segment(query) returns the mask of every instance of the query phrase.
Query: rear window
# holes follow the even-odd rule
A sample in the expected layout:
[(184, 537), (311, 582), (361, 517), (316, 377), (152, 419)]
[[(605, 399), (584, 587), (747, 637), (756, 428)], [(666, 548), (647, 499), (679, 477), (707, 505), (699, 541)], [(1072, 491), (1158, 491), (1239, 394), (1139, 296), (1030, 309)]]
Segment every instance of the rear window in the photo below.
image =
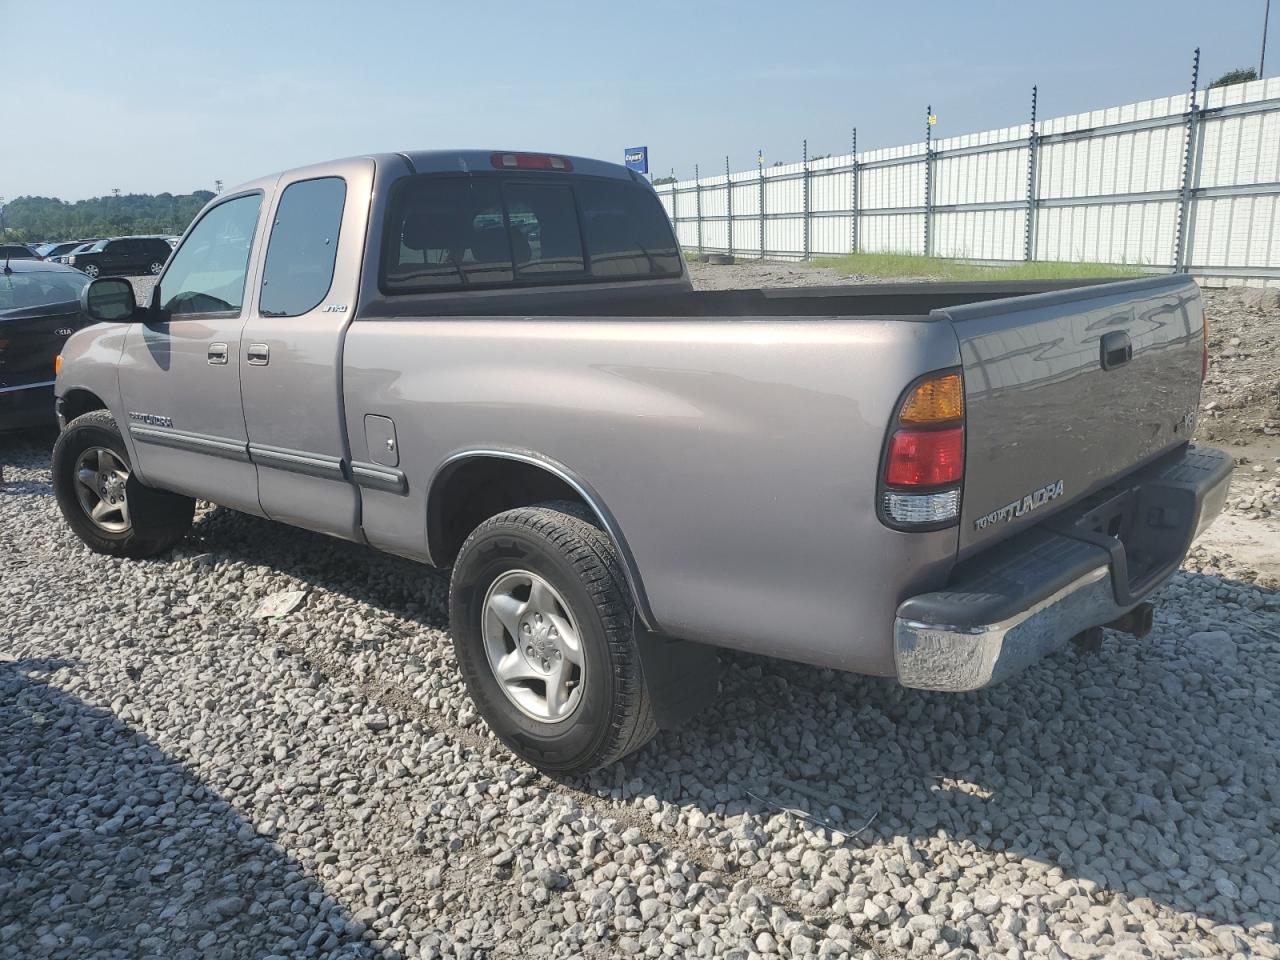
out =
[(643, 187), (624, 181), (423, 175), (403, 180), (393, 192), (381, 265), (381, 287), (388, 295), (486, 287), (654, 278), (680, 275), (679, 253), (668, 220), (656, 198)]
[(0, 312), (17, 309), (24, 309), (57, 304), (65, 304), (77, 302), (83, 289), (89, 282), (88, 277), (75, 271), (64, 272), (60, 271), (29, 271), (0, 274)]

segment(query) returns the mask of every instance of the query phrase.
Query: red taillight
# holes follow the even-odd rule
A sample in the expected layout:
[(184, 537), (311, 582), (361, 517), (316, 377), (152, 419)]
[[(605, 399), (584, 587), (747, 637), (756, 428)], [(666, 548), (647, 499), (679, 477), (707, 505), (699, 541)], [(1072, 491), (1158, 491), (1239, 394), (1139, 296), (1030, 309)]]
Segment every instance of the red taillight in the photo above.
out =
[(572, 172), (572, 162), (567, 158), (553, 155), (526, 153), (512, 153), (496, 152), (491, 155), (491, 164), (498, 169), (517, 169), (550, 170), (565, 172)]
[(1202, 361), (1201, 378), (1202, 384), (1206, 379), (1209, 366), (1209, 349), (1208, 345), (1209, 331), (1209, 315), (1204, 313), (1202, 325), (1203, 336), (1202, 341)]
[(943, 429), (928, 430), (900, 429), (892, 435), (885, 467), (885, 483), (892, 487), (936, 487), (958, 482), (963, 478), (964, 464), (964, 426), (957, 426)]

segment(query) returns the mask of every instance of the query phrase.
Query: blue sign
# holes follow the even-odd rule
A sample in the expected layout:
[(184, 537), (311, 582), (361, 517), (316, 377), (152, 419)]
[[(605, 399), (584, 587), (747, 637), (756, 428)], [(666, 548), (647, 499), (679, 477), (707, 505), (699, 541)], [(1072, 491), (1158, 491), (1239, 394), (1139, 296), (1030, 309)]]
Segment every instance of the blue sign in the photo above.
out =
[(624, 161), (627, 168), (646, 174), (649, 172), (648, 161), (648, 150), (647, 146), (626, 148), (624, 152)]

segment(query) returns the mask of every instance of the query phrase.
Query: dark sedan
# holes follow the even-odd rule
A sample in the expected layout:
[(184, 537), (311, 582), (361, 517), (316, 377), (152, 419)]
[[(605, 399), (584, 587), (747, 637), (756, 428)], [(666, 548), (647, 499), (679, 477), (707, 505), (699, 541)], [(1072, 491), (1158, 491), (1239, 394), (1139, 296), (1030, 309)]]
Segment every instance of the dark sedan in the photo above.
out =
[(87, 238), (76, 241), (60, 242), (47, 244), (36, 251), (42, 259), (58, 262), (65, 262), (60, 259), (75, 251), (82, 246), (88, 247), (98, 242), (102, 238)]
[(11, 243), (0, 244), (0, 261), (10, 261), (37, 259), (37, 255), (30, 247), (25, 244)]
[(88, 277), (71, 267), (37, 260), (13, 259), (6, 265), (0, 261), (0, 431), (54, 424), (54, 362), (64, 342), (73, 332), (90, 323), (80, 312), (80, 294), (89, 281)]

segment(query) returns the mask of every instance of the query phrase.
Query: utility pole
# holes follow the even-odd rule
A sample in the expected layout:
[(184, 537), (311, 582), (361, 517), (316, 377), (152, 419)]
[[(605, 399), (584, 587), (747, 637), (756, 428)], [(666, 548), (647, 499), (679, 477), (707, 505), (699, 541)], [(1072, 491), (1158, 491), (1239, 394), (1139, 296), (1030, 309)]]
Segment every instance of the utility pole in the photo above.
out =
[(1262, 32), (1261, 48), (1258, 75), (1258, 79), (1262, 79), (1264, 75), (1265, 53), (1266, 40), (1269, 18), (1270, 0), (1265, 0), (1264, 11), (1264, 22)]
[(219, 194), (222, 192), (223, 182), (221, 179), (215, 179), (215, 194)]
[(119, 187), (112, 187), (112, 193), (113, 197), (118, 198), (121, 192)]

